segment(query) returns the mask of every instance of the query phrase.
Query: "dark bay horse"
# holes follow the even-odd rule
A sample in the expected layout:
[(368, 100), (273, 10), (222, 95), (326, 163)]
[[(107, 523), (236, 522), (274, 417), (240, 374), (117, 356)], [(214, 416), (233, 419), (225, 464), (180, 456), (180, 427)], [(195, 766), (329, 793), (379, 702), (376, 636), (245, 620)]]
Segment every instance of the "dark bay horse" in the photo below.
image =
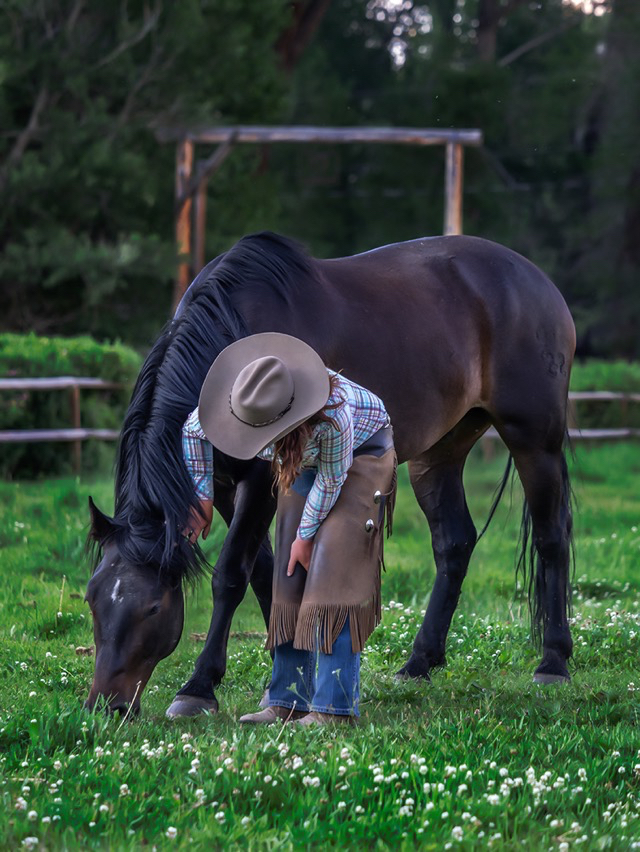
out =
[[(158, 661), (173, 651), (182, 632), (184, 582), (198, 577), (205, 566), (203, 553), (180, 536), (196, 497), (181, 455), (181, 426), (196, 403), (206, 371), (223, 347), (246, 334), (275, 330), (297, 336), (315, 348), (327, 364), (382, 397), (393, 421), (399, 462), (408, 461), (411, 485), (431, 528), (437, 574), (425, 617), (402, 675), (427, 678), (432, 669), (445, 663), (445, 641), (477, 536), (466, 502), (462, 478), (467, 453), (490, 425), (494, 425), (512, 456), (525, 493), (524, 527), (532, 552), (525, 558), (534, 631), (542, 640), (542, 658), (533, 678), (543, 684), (567, 679), (572, 645), (568, 622), (571, 532), (570, 491), (563, 449), (569, 376), (575, 345), (574, 324), (561, 294), (538, 268), (511, 250), (483, 239), (461, 236), (426, 238), (380, 248), (350, 258), (315, 260), (284, 237), (265, 232), (247, 237), (203, 268), (152, 349), (140, 373), (123, 426), (116, 471), (114, 518), (106, 517), (91, 503), (92, 531), (101, 559), (88, 585), (87, 596), (94, 618), (96, 665), (88, 706), (104, 695), (111, 709), (139, 709), (140, 695)], [(215, 453), (215, 507), (230, 528), (212, 576), (214, 607), (208, 638), (189, 681), (178, 694), (191, 711), (218, 709), (213, 690), (225, 673), (227, 644), (232, 616), (251, 582), (266, 622), (269, 614), (273, 557), (267, 531), (275, 510), (269, 466), (261, 460), (239, 461)]]

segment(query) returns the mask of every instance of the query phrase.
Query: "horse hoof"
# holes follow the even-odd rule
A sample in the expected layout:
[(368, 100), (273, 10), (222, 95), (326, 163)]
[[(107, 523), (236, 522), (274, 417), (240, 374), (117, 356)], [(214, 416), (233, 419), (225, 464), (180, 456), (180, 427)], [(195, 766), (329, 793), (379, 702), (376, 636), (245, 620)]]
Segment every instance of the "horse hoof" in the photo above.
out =
[(172, 719), (183, 717), (192, 717), (206, 712), (213, 713), (218, 713), (218, 703), (216, 699), (206, 699), (201, 697), (188, 695), (177, 695), (165, 714), (167, 718)]
[(394, 674), (394, 680), (399, 683), (405, 682), (411, 680), (415, 680), (422, 679), (431, 682), (429, 671), (417, 671), (409, 670), (408, 666), (405, 666)]
[(565, 684), (570, 682), (570, 676), (542, 673), (535, 673), (533, 677), (533, 683), (544, 685), (561, 684)]

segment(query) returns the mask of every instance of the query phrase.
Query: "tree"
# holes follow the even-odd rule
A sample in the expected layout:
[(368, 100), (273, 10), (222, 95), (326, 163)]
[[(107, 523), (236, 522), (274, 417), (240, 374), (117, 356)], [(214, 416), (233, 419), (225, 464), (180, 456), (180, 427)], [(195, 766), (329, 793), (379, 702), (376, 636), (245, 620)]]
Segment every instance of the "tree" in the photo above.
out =
[[(285, 86), (273, 46), (290, 18), (281, 0), (261, 0), (260, 5), (239, 4), (233, 0), (169, 0), (102, 2), (95, 0), (6, 0), (0, 9), (0, 54), (3, 58), (0, 94), (0, 187), (4, 193), (0, 219), (0, 284), (3, 295), (3, 326), (8, 329), (47, 332), (88, 331), (98, 335), (147, 341), (168, 314), (175, 255), (172, 231), (174, 150), (158, 144), (153, 132), (164, 124), (188, 126), (199, 123), (273, 120), (280, 110)], [(225, 214), (226, 236), (241, 235), (255, 210), (265, 208), (259, 180), (252, 179), (256, 158), (245, 153), (219, 179), (220, 188), (232, 182), (236, 191), (227, 193)]]

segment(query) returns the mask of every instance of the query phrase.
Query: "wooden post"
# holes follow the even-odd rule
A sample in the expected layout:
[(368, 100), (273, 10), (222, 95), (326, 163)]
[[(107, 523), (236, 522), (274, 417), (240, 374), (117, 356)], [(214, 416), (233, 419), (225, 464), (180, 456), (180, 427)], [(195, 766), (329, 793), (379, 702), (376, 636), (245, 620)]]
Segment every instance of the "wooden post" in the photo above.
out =
[[(73, 429), (81, 429), (80, 399), (80, 387), (75, 383), (70, 389), (71, 416)], [(72, 444), (72, 464), (74, 473), (78, 476), (81, 472), (82, 456), (82, 440), (75, 440)]]
[(193, 166), (193, 142), (183, 139), (177, 144), (175, 183), (176, 213), (176, 246), (178, 255), (182, 256), (178, 265), (174, 293), (174, 308), (179, 303), (191, 280), (191, 224), (192, 202), (191, 196), (184, 197), (185, 190), (190, 183)]
[(463, 164), (463, 145), (459, 143), (447, 142), (446, 147), (445, 186), (445, 204), (444, 235), (462, 234), (462, 186)]
[(195, 229), (193, 245), (193, 252), (192, 263), (194, 277), (203, 268), (205, 261), (205, 234), (206, 218), (207, 186), (208, 182), (205, 177), (200, 179), (194, 201), (194, 215)]

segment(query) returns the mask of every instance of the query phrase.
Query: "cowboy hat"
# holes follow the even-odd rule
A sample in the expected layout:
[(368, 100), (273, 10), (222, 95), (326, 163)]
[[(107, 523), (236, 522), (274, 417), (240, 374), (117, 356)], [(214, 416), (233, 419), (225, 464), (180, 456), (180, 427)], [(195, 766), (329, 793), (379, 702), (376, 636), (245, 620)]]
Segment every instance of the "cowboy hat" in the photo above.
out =
[(327, 368), (315, 350), (299, 339), (282, 333), (261, 333), (240, 339), (222, 350), (211, 366), (202, 386), (199, 401), (199, 420), (208, 440), (224, 453), (239, 459), (253, 458), (262, 450), (293, 430), (312, 415), (322, 409), (329, 397), (330, 383)]

